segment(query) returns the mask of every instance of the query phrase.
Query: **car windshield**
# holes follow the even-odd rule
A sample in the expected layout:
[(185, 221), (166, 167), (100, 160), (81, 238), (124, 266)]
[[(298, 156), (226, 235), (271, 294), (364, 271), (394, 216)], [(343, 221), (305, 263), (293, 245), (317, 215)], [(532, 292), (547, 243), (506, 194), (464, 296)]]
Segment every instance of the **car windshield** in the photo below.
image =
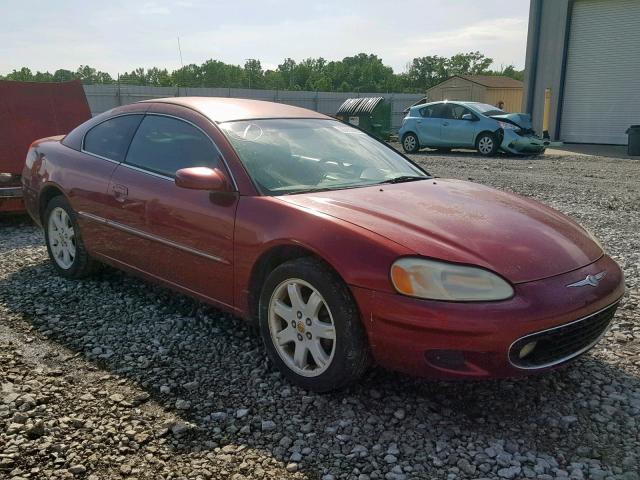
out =
[(259, 120), (225, 122), (219, 125), (233, 146), (254, 182), (264, 195), (279, 195), (360, 187), (383, 183), (393, 183), (431, 178), (426, 173), (389, 147), (359, 130), (338, 121), (319, 119), (267, 119)]
[(486, 116), (490, 116), (499, 115), (505, 114), (506, 112), (492, 105), (480, 103), (475, 103), (471, 105), (474, 109)]

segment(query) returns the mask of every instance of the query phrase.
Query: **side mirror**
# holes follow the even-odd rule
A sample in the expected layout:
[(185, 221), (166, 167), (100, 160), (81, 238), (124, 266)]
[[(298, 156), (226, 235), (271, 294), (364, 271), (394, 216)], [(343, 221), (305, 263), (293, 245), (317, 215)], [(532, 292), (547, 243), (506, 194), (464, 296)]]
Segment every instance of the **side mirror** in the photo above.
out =
[(472, 114), (468, 113), (467, 114), (463, 114), (461, 118), (463, 120), (470, 121), (474, 121), (475, 119), (475, 118)]
[(179, 187), (188, 189), (214, 191), (221, 192), (230, 191), (230, 185), (224, 173), (217, 168), (213, 169), (206, 167), (190, 167), (177, 170), (175, 176), (175, 184)]

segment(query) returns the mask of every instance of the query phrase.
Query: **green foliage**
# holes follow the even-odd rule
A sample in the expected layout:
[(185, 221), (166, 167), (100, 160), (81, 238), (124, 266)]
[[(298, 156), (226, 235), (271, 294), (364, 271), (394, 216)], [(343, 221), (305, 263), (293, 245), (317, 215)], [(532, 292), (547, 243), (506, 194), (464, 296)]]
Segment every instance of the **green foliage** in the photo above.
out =
[(91, 67), (82, 64), (75, 72), (63, 69), (56, 70), (52, 75), (50, 72), (42, 72), (38, 71), (34, 73), (28, 68), (24, 67), (19, 70), (15, 70), (3, 77), (0, 75), (0, 79), (18, 81), (47, 82), (60, 82), (78, 79), (87, 84), (103, 84), (114, 83), (114, 81), (108, 73), (99, 71)]
[(498, 70), (490, 70), (493, 60), (477, 52), (460, 53), (447, 58), (434, 55), (415, 58), (408, 64), (405, 72), (397, 74), (376, 55), (361, 53), (335, 61), (328, 61), (321, 57), (305, 59), (299, 62), (288, 57), (273, 70), (264, 70), (259, 59), (247, 59), (243, 66), (229, 64), (211, 59), (200, 65), (190, 64), (173, 71), (157, 68), (137, 68), (132, 71), (121, 74), (115, 79), (108, 74), (83, 64), (74, 72), (62, 69), (56, 71), (52, 74), (48, 72), (34, 72), (25, 67), (13, 71), (0, 79), (45, 82), (79, 79), (86, 84), (108, 84), (118, 82), (126, 84), (171, 87), (201, 87), (328, 91), (387, 92), (415, 92), (420, 93), (454, 75), (505, 75), (522, 80), (525, 71), (517, 71), (512, 64)]
[(414, 58), (407, 68), (406, 72), (400, 75), (403, 80), (403, 91), (422, 92), (440, 83), (450, 77), (456, 75), (504, 75), (522, 81), (524, 77), (524, 70), (518, 72), (512, 64), (500, 70), (490, 70), (493, 60), (476, 51), (474, 52), (456, 54), (451, 57), (429, 56)]
[(508, 66), (501, 70), (496, 72), (497, 75), (502, 75), (507, 76), (513, 78), (517, 80), (524, 81), (524, 74), (525, 74), (524, 70), (519, 70), (521, 71), (516, 70), (514, 66), (512, 65), (508, 65)]

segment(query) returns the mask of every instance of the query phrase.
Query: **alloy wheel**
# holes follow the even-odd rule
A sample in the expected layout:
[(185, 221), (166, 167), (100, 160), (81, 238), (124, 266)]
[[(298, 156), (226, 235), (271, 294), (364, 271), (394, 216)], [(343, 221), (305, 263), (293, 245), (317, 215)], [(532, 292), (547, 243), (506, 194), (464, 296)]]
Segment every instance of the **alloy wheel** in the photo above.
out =
[(277, 286), (272, 295), (269, 305), (268, 325), (271, 339), (279, 356), (292, 371), (302, 376), (309, 377), (316, 377), (326, 371), (331, 364), (336, 349), (336, 331), (332, 315), (324, 298), (312, 285), (303, 280), (295, 278), (283, 281)]
[(71, 219), (67, 213), (63, 208), (57, 207), (52, 210), (48, 220), (48, 242), (55, 261), (59, 267), (65, 270), (71, 268), (76, 256), (76, 248), (75, 233)]

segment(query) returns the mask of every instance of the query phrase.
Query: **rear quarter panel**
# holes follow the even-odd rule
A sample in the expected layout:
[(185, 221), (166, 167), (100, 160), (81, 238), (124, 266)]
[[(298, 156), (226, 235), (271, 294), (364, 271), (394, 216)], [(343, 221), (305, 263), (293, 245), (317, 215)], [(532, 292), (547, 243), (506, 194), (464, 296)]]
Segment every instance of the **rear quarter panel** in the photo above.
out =
[[(106, 203), (107, 187), (108, 181), (117, 164), (109, 161), (87, 155), (65, 146), (60, 143), (61, 137), (52, 137), (35, 142), (29, 150), (23, 172), (23, 188), (25, 195), (25, 202), (28, 212), (37, 223), (41, 225), (41, 215), (46, 207), (41, 201), (48, 189), (53, 188), (60, 190), (68, 200), (75, 211), (89, 211), (99, 213)], [(92, 231), (85, 232), (83, 227), (83, 234), (86, 240), (90, 240)], [(91, 242), (86, 242), (89, 249)]]

